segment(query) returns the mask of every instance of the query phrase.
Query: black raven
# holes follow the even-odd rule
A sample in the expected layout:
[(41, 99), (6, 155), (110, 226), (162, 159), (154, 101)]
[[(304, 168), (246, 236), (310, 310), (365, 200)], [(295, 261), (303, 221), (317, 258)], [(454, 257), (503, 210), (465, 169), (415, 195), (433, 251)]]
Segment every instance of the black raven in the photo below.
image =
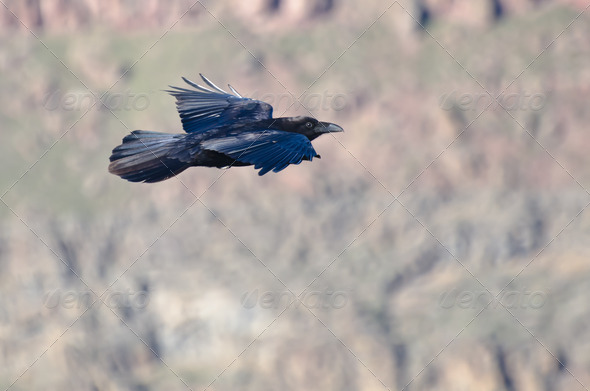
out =
[(186, 134), (173, 134), (136, 130), (124, 138), (122, 144), (113, 149), (110, 159), (109, 172), (132, 182), (159, 182), (174, 176), (192, 166), (202, 166), (222, 168), (253, 165), (263, 175), (270, 171), (279, 172), (291, 164), (298, 164), (302, 161), (320, 157), (310, 142), (322, 134), (343, 131), (341, 127), (332, 123), (322, 122), (310, 117), (294, 117), (272, 118), (273, 107), (265, 102), (243, 97), (230, 85), (231, 94), (224, 91), (201, 75), (208, 88), (183, 78), (193, 89), (174, 87), (167, 91), (176, 98), (176, 105)]

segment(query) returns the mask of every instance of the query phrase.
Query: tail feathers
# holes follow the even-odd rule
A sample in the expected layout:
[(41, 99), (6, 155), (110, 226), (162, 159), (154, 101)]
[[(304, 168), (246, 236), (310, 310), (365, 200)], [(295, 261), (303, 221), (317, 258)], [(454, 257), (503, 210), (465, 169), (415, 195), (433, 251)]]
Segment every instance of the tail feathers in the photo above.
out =
[(134, 182), (159, 182), (174, 176), (191, 166), (192, 159), (184, 139), (185, 134), (170, 134), (137, 130), (123, 138), (123, 143), (113, 150), (110, 159), (109, 172), (129, 181)]

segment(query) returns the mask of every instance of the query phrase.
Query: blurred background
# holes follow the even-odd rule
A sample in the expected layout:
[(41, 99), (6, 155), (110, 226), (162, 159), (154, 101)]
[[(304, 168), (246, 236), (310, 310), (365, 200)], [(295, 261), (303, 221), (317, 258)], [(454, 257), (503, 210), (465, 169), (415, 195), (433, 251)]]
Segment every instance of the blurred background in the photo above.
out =
[[(588, 390), (590, 386), (590, 271), (589, 164), (590, 30), (589, 0), (413, 0), (365, 3), (348, 0), (163, 1), (93, 0), (2, 0), (0, 8), (0, 118), (2, 138), (0, 173), (0, 388), (4, 390), (452, 390)], [(182, 85), (181, 75), (198, 82), (200, 72), (222, 87), (230, 83), (242, 94), (273, 103), (276, 116), (309, 115), (341, 125), (346, 133), (322, 137), (313, 143), (322, 158), (261, 177), (250, 167), (225, 170), (193, 168), (168, 181), (152, 185), (128, 183), (107, 173), (109, 152), (131, 129), (182, 132), (173, 99), (163, 91), (169, 85)]]

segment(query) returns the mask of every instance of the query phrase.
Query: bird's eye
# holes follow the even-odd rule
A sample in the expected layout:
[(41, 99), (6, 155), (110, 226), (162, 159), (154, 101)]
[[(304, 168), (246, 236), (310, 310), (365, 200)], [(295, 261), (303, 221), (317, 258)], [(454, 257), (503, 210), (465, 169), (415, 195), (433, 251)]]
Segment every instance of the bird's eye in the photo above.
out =
[(307, 128), (310, 128), (314, 125), (310, 122), (307, 122), (306, 125)]

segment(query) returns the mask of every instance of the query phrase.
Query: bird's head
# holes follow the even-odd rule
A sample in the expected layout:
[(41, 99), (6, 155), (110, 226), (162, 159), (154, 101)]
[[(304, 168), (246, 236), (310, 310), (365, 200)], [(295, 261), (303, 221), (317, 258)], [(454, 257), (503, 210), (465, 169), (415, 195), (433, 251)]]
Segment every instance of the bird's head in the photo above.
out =
[(314, 118), (310, 117), (302, 117), (294, 117), (290, 119), (291, 125), (294, 128), (295, 132), (300, 133), (306, 136), (311, 140), (325, 133), (343, 132), (343, 128), (335, 124), (327, 122), (323, 122), (319, 121)]

